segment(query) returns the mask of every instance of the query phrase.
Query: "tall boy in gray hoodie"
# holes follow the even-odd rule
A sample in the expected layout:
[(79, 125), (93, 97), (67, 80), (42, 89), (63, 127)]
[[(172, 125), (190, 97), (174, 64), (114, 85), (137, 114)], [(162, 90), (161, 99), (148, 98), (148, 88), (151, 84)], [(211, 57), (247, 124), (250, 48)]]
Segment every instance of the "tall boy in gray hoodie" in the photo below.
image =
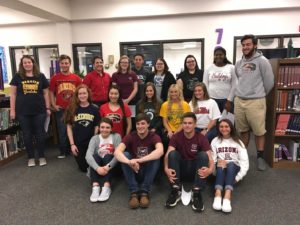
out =
[(265, 125), (266, 113), (266, 95), (270, 92), (274, 85), (274, 75), (269, 61), (263, 56), (261, 52), (257, 51), (257, 38), (253, 35), (245, 35), (241, 40), (243, 56), (235, 65), (235, 69), (238, 80), (238, 85), (236, 89), (236, 97), (234, 101), (234, 108), (236, 124), (237, 128), (241, 135), (241, 138), (247, 148), (249, 143), (250, 131), (252, 131), (255, 136), (255, 140), (257, 149), (257, 168), (262, 171), (266, 169), (266, 164), (263, 158), (264, 147), (265, 143), (265, 138), (264, 134), (266, 133)]

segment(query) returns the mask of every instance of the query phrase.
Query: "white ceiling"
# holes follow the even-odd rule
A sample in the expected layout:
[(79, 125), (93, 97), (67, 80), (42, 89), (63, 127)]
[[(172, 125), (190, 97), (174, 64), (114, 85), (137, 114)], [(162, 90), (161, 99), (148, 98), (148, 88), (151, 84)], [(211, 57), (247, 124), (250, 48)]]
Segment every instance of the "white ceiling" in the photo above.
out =
[(238, 0), (188, 0), (150, 0), (146, 1), (138, 0), (0, 0), (0, 26), (6, 26), (30, 23), (42, 23), (49, 22), (53, 23), (65, 21), (100, 20), (129, 18), (148, 17), (176, 16), (202, 14), (215, 14), (241, 12), (258, 11), (267, 10), (265, 11), (299, 10), (300, 14), (300, 0), (255, 0), (248, 1)]

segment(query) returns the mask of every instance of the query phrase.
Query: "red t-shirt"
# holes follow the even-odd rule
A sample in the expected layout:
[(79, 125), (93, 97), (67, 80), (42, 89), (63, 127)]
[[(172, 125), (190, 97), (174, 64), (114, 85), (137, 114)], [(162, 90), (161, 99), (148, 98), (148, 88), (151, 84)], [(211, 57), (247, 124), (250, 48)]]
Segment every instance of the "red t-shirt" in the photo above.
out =
[(138, 82), (138, 80), (137, 75), (133, 72), (124, 74), (115, 72), (112, 76), (112, 82), (117, 84), (120, 88), (121, 89), (121, 93), (122, 99), (126, 99), (129, 97), (133, 90), (134, 86), (134, 82)]
[(76, 87), (82, 83), (81, 78), (75, 74), (63, 75), (65, 74), (59, 73), (52, 77), (50, 81), (50, 85), (49, 89), (55, 94), (56, 98), (56, 104), (64, 109), (66, 109), (70, 102), (72, 98), (75, 91)]
[[(112, 121), (113, 125), (112, 131), (118, 133), (123, 137), (125, 133), (124, 129), (124, 125), (123, 120), (124, 115), (120, 106), (116, 111), (112, 111), (109, 107), (109, 103), (104, 103), (106, 104), (101, 105), (99, 112), (100, 112), (101, 117), (107, 117)], [(131, 113), (130, 109), (127, 104), (124, 104), (125, 118), (131, 117)]]
[(155, 145), (162, 142), (159, 136), (153, 132), (149, 132), (147, 136), (143, 139), (141, 139), (138, 135), (136, 131), (133, 131), (133, 132), (125, 136), (122, 141), (126, 146), (127, 152), (128, 150), (131, 154), (133, 158), (141, 158), (149, 154), (155, 149)]
[(197, 152), (200, 151), (207, 151), (211, 149), (211, 147), (206, 137), (204, 137), (201, 133), (197, 132), (195, 134), (191, 139), (189, 139), (185, 136), (183, 131), (179, 131), (181, 132), (176, 133), (172, 136), (170, 140), (169, 145), (175, 148), (175, 150), (179, 152), (183, 160), (195, 160), (197, 156)]
[(107, 102), (108, 100), (108, 92), (111, 80), (110, 75), (107, 73), (103, 72), (103, 74), (101, 75), (94, 70), (86, 75), (83, 81), (84, 85), (85, 84), (91, 89), (92, 93), (92, 101), (97, 102)]

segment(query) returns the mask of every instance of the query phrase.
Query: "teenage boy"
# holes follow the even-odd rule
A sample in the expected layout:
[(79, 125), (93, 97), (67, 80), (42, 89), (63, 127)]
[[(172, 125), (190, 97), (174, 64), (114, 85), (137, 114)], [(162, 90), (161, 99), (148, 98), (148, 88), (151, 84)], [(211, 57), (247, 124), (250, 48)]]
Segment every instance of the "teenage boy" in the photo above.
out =
[(199, 212), (203, 211), (204, 207), (201, 194), (206, 182), (206, 178), (214, 171), (214, 164), (211, 153), (211, 148), (207, 139), (200, 133), (195, 131), (196, 125), (196, 115), (192, 112), (188, 112), (183, 115), (182, 126), (182, 130), (174, 134), (170, 140), (168, 150), (165, 156), (165, 169), (164, 169), (171, 186), (171, 192), (165, 204), (167, 208), (175, 207), (178, 202), (181, 198), (181, 181), (183, 177), (188, 178), (193, 180), (193, 186), (192, 190), (193, 194), (192, 205), (192, 209)]
[(261, 52), (257, 51), (257, 38), (253, 35), (245, 35), (241, 40), (243, 56), (235, 65), (235, 69), (238, 80), (238, 84), (236, 90), (236, 96), (234, 100), (234, 109), (236, 126), (238, 131), (241, 135), (241, 139), (247, 148), (250, 137), (250, 130), (255, 135), (255, 139), (257, 151), (257, 169), (263, 172), (266, 168), (266, 163), (263, 158), (265, 142), (265, 136), (266, 131), (265, 127), (266, 113), (266, 95), (270, 92), (274, 85), (274, 75), (269, 61), (263, 56)]
[(103, 104), (107, 102), (108, 102), (108, 91), (110, 86), (111, 80), (110, 75), (104, 71), (103, 62), (102, 58), (98, 57), (100, 56), (97, 56), (93, 57), (92, 62), (94, 70), (86, 75), (83, 81), (84, 85), (85, 84), (91, 89), (92, 93), (92, 102), (98, 106), (99, 107)]
[(149, 206), (150, 202), (149, 193), (150, 193), (150, 189), (160, 164), (160, 158), (163, 154), (163, 146), (160, 137), (153, 132), (149, 132), (150, 120), (146, 114), (142, 113), (137, 115), (136, 120), (136, 130), (124, 137), (121, 143), (114, 152), (116, 159), (121, 162), (122, 169), (130, 191), (129, 208), (135, 209), (139, 207), (146, 208)]
[(75, 91), (76, 87), (82, 83), (81, 78), (75, 74), (70, 73), (71, 59), (68, 55), (61, 55), (59, 58), (60, 72), (52, 77), (50, 81), (50, 99), (52, 107), (55, 112), (56, 121), (57, 129), (59, 140), (59, 147), (60, 153), (58, 157), (59, 159), (65, 158), (70, 151), (70, 147), (68, 143), (66, 125), (63, 120), (64, 111), (68, 106), (72, 98)]
[(145, 82), (147, 78), (150, 74), (150, 71), (148, 70), (143, 66), (144, 62), (144, 55), (140, 53), (136, 53), (138, 54), (135, 54), (133, 59), (134, 65), (132, 69), (137, 75), (138, 79), (138, 92), (135, 97), (136, 103), (139, 101), (142, 95), (145, 84)]

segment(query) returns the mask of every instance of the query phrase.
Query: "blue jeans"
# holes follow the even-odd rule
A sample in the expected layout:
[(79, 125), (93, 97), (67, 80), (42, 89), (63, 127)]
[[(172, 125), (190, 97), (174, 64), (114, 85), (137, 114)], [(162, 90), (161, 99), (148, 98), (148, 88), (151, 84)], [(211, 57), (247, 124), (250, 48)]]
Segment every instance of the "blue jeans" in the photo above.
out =
[(26, 150), (27, 150), (28, 158), (31, 159), (35, 157), (34, 155), (33, 136), (35, 139), (36, 146), (38, 153), (38, 157), (40, 158), (44, 158), (45, 143), (46, 135), (44, 126), (46, 118), (46, 114), (39, 114), (35, 115), (17, 115), (17, 118), (20, 124), (23, 133), (24, 143)]
[(193, 180), (193, 188), (198, 188), (203, 189), (206, 183), (206, 179), (205, 178), (201, 178), (198, 174), (198, 170), (203, 167), (208, 167), (208, 163), (209, 161), (208, 156), (206, 152), (201, 151), (197, 153), (197, 158), (194, 160), (185, 160), (183, 159), (178, 151), (174, 150), (169, 153), (168, 158), (168, 164), (169, 168), (175, 170), (176, 174), (176, 178), (175, 185), (176, 185), (180, 187), (181, 185), (181, 181), (184, 177), (187, 180)]
[[(217, 127), (215, 126), (213, 127), (206, 133), (205, 137), (208, 139), (209, 143), (211, 143), (211, 142), (217, 135)], [(200, 128), (196, 128), (196, 131), (202, 132), (200, 131), (204, 130)]]
[(58, 135), (59, 143), (59, 147), (60, 153), (61, 155), (65, 155), (69, 153), (69, 145), (67, 135), (67, 130), (66, 125), (63, 120), (64, 112), (65, 110), (63, 109), (58, 110), (60, 111), (55, 112), (56, 122)]
[[(111, 170), (104, 176), (99, 175), (91, 166), (90, 169), (90, 173), (91, 183), (96, 182), (100, 184), (100, 186), (103, 186), (105, 182), (110, 182), (112, 173), (112, 170)], [(110, 162), (113, 158), (114, 156), (110, 154), (105, 155), (104, 158), (101, 158), (98, 154), (94, 154), (93, 156), (95, 160), (99, 166), (104, 166)]]
[[(132, 194), (133, 192), (137, 192), (140, 190), (146, 192), (150, 192), (150, 189), (152, 184), (160, 165), (160, 161), (161, 160), (157, 159), (140, 164), (140, 168), (138, 172), (139, 173), (135, 173), (129, 165), (123, 163), (121, 164), (123, 173), (125, 177), (127, 183), (129, 187), (129, 190)], [(126, 151), (125, 150), (124, 154), (129, 160), (133, 158), (132, 157), (130, 153)], [(139, 183), (140, 181), (140, 189), (139, 186), (138, 181)]]
[(215, 185), (215, 189), (218, 189), (223, 190), (224, 185), (225, 187), (225, 189), (233, 190), (233, 186), (235, 182), (235, 178), (240, 169), (241, 168), (232, 162), (227, 163), (227, 168), (225, 168), (217, 167), (216, 180)]
[[(221, 113), (222, 113), (225, 108), (225, 104), (227, 101), (227, 99), (214, 99), (216, 102), (218, 106)], [(230, 112), (233, 113), (234, 111), (234, 105), (232, 101), (231, 104), (231, 108)]]

